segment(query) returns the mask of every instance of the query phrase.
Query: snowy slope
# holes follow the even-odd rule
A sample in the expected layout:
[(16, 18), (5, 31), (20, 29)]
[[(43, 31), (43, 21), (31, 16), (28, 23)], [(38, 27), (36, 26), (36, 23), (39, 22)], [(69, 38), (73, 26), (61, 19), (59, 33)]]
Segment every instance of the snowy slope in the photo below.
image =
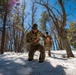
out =
[[(44, 62), (43, 63), (39, 63), (38, 60), (39, 56), (39, 52), (36, 52), (34, 58), (34, 60), (33, 61), (29, 61), (27, 60), (28, 58), (28, 54), (27, 52), (23, 53), (6, 52), (2, 55), (0, 55), (0, 75), (76, 75), (76, 71), (75, 73), (76, 69), (76, 58), (68, 58), (70, 59), (66, 58), (63, 58), (62, 55), (63, 55), (67, 52), (63, 51), (52, 51), (52, 57), (48, 57), (47, 52), (46, 53), (46, 58)], [(76, 52), (73, 51), (73, 52), (76, 56)]]

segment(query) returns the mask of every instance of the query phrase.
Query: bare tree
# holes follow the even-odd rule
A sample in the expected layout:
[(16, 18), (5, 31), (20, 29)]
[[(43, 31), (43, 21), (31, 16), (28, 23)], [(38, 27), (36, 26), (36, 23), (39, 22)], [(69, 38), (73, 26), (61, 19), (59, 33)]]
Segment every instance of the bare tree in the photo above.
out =
[(6, 2), (2, 1), (2, 5), (4, 8), (2, 12), (4, 12), (3, 17), (3, 23), (2, 34), (1, 47), (1, 54), (5, 53), (4, 52), (4, 48), (5, 36), (5, 30), (7, 17), (8, 9), (8, 2)]
[(1, 9), (0, 7), (1, 12), (0, 10), (2, 21), (3, 19), (2, 24), (3, 28), (2, 29), (2, 34), (1, 45), (1, 49), (0, 53), (3, 54), (4, 52), (4, 48), (5, 38), (5, 34), (7, 22), (7, 17), (9, 13), (10, 12), (12, 11), (10, 11), (12, 7), (13, 7), (15, 3), (11, 4), (13, 3), (11, 1), (13, 0), (0, 0), (0, 5)]
[(20, 40), (19, 51), (22, 52), (23, 52), (23, 48), (22, 48), (24, 44), (24, 34), (25, 36), (24, 31), (24, 20), (26, 19), (27, 15), (25, 13), (25, 9), (26, 5), (25, 0), (24, 0), (22, 6), (22, 10), (21, 17), (22, 15), (21, 19), (22, 19), (21, 25), (23, 30), (22, 31), (21, 42)]
[[(60, 38), (63, 44), (65, 49), (66, 49), (67, 55), (67, 57), (74, 57), (74, 56), (71, 50), (69, 43), (68, 44), (67, 34), (66, 29), (65, 31), (64, 27), (66, 24), (66, 14), (63, 2), (62, 0), (57, 0), (61, 9), (61, 11), (60, 13), (58, 9), (54, 7), (49, 5), (48, 2), (48, 0), (45, 1), (47, 2), (45, 2), (42, 0), (37, 1), (37, 0), (36, 1), (36, 3), (37, 3), (45, 7), (47, 10), (49, 14), (49, 15), (53, 21), (53, 22), (58, 33), (58, 35)], [(56, 12), (59, 14), (57, 15), (53, 10), (53, 9), (57, 11)], [(58, 17), (59, 15), (60, 17), (61, 18)]]
[(31, 22), (32, 26), (35, 22), (36, 16), (35, 18), (36, 14), (37, 8), (34, 1), (33, 3), (32, 1), (31, 13), (32, 11), (31, 17), (32, 15), (32, 24)]

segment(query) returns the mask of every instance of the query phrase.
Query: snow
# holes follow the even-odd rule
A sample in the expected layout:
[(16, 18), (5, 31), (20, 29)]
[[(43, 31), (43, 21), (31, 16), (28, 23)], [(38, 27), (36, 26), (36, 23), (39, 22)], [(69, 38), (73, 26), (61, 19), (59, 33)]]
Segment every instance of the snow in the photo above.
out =
[[(46, 57), (44, 62), (43, 63), (39, 63), (38, 61), (39, 55), (41, 53), (37, 52), (36, 52), (34, 56), (34, 60), (33, 61), (29, 61), (27, 60), (28, 58), (28, 52), (21, 53), (7, 52), (6, 52), (2, 55), (0, 55), (0, 75), (76, 75), (76, 71), (75, 73), (76, 69), (76, 57), (75, 58), (69, 57), (71, 58), (63, 58), (63, 55), (67, 54), (66, 53), (63, 49), (63, 51), (61, 50), (59, 51), (52, 51), (52, 55), (50, 58), (47, 54), (47, 51), (46, 53)], [(73, 54), (76, 56), (76, 51), (73, 51)]]

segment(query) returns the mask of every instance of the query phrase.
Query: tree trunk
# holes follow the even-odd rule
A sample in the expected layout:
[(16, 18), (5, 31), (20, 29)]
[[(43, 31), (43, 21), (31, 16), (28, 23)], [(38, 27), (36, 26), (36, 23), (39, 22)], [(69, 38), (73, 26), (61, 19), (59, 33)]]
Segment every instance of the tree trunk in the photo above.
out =
[(22, 36), (19, 48), (19, 52), (24, 52), (22, 50), (23, 44), (24, 40), (23, 42), (24, 36), (24, 32), (22, 32)]
[(62, 47), (62, 43), (60, 37), (58, 41), (59, 49), (61, 50), (65, 49)]
[(18, 37), (17, 34), (14, 40), (14, 51), (17, 52), (18, 50)]
[(3, 23), (4, 23), (3, 26), (2, 36), (1, 45), (1, 54), (5, 53), (4, 52), (4, 48), (5, 38), (5, 29), (7, 16), (7, 12), (5, 12)]
[(70, 57), (74, 57), (74, 56), (71, 49), (69, 44), (68, 42), (67, 35), (67, 34), (64, 30), (60, 32), (59, 35), (64, 48), (66, 49), (67, 57), (69, 58)]
[(72, 53), (69, 43), (68, 44), (68, 39), (66, 38), (65, 40), (62, 36), (61, 38), (63, 43), (63, 45), (66, 50), (68, 59), (70, 57), (74, 57), (73, 53)]

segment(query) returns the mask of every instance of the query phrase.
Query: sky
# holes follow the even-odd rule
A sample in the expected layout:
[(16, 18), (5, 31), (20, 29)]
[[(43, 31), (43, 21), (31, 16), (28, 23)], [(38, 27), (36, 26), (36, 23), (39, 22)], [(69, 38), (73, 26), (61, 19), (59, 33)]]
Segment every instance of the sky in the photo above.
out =
[[(75, 8), (76, 7), (76, 1), (74, 2), (74, 0), (68, 0), (68, 2), (67, 3), (66, 2), (64, 6), (65, 7), (65, 10), (68, 16), (67, 15), (66, 28), (68, 28), (69, 27), (71, 21), (74, 21), (75, 22), (76, 20), (75, 18), (76, 18), (76, 8)], [(31, 24), (31, 16), (30, 15), (31, 15), (31, 1), (33, 1), (33, 0), (25, 0), (26, 3), (26, 10), (25, 11), (26, 13), (29, 13), (28, 17), (25, 19), (25, 23), (24, 22), (26, 29), (28, 29), (28, 24)], [(38, 25), (40, 25), (39, 20), (41, 18), (42, 11), (45, 11), (46, 9), (43, 6), (40, 5), (37, 5), (38, 7), (37, 7), (38, 8), (36, 13), (36, 22)], [(49, 0), (49, 3), (51, 6), (56, 7), (58, 10), (61, 11), (61, 9), (59, 8), (59, 5), (56, 4), (57, 3), (56, 1), (58, 0)], [(20, 0), (20, 3), (22, 3), (23, 0)], [(71, 11), (70, 8), (74, 9), (74, 10)], [(55, 14), (57, 14), (57, 12), (55, 11), (54, 12), (56, 12)], [(72, 4), (72, 3), (74, 3)], [(75, 8), (75, 9), (74, 8)], [(70, 16), (69, 16), (70, 15)]]
[[(31, 23), (31, 19), (30, 18), (32, 17), (30, 16), (31, 15), (31, 5), (32, 4), (30, 0), (26, 0), (26, 10), (25, 10), (27, 13), (30, 13), (30, 15), (28, 16), (28, 18), (26, 19), (26, 23), (25, 24), (28, 24), (28, 21), (29, 21), (29, 23)], [(36, 17), (36, 20), (35, 20), (37, 24), (39, 24), (39, 20), (41, 18), (41, 14), (43, 9), (44, 10), (43, 7), (40, 6), (39, 7), (37, 7), (37, 12), (36, 12), (36, 16), (35, 17)], [(37, 6), (38, 6), (38, 5)]]
[[(70, 0), (64, 4), (65, 10), (67, 15), (67, 19), (65, 28), (69, 28), (70, 22), (73, 21), (75, 22), (76, 20), (76, 1), (74, 0)], [(34, 0), (25, 0), (26, 3), (25, 13), (28, 14), (27, 18), (26, 18), (24, 23), (25, 25), (25, 26), (26, 31), (29, 27), (29, 23), (31, 26), (31, 8), (32, 2), (30, 2)], [(47, 10), (42, 6), (38, 4), (37, 5), (37, 10), (35, 18), (35, 23), (39, 24), (38, 25), (38, 28), (40, 24), (39, 20), (41, 17), (42, 12)], [(58, 6), (56, 1), (58, 0), (48, 0), (50, 5), (54, 7), (56, 7), (56, 9), (58, 9), (61, 13), (61, 9), (59, 5)], [(54, 11), (57, 16), (59, 14), (54, 10), (52, 11)], [(24, 0), (20, 0), (20, 2), (21, 4)], [(72, 10), (70, 10), (71, 7)], [(49, 24), (48, 27), (49, 29)], [(46, 1), (47, 0), (45, 0), (45, 1)], [(66, 1), (67, 0), (65, 0), (65, 1)], [(75, 2), (74, 3), (74, 1), (75, 1)], [(73, 3), (73, 4), (72, 5), (72, 3)], [(30, 27), (30, 29), (31, 29), (31, 28)]]

